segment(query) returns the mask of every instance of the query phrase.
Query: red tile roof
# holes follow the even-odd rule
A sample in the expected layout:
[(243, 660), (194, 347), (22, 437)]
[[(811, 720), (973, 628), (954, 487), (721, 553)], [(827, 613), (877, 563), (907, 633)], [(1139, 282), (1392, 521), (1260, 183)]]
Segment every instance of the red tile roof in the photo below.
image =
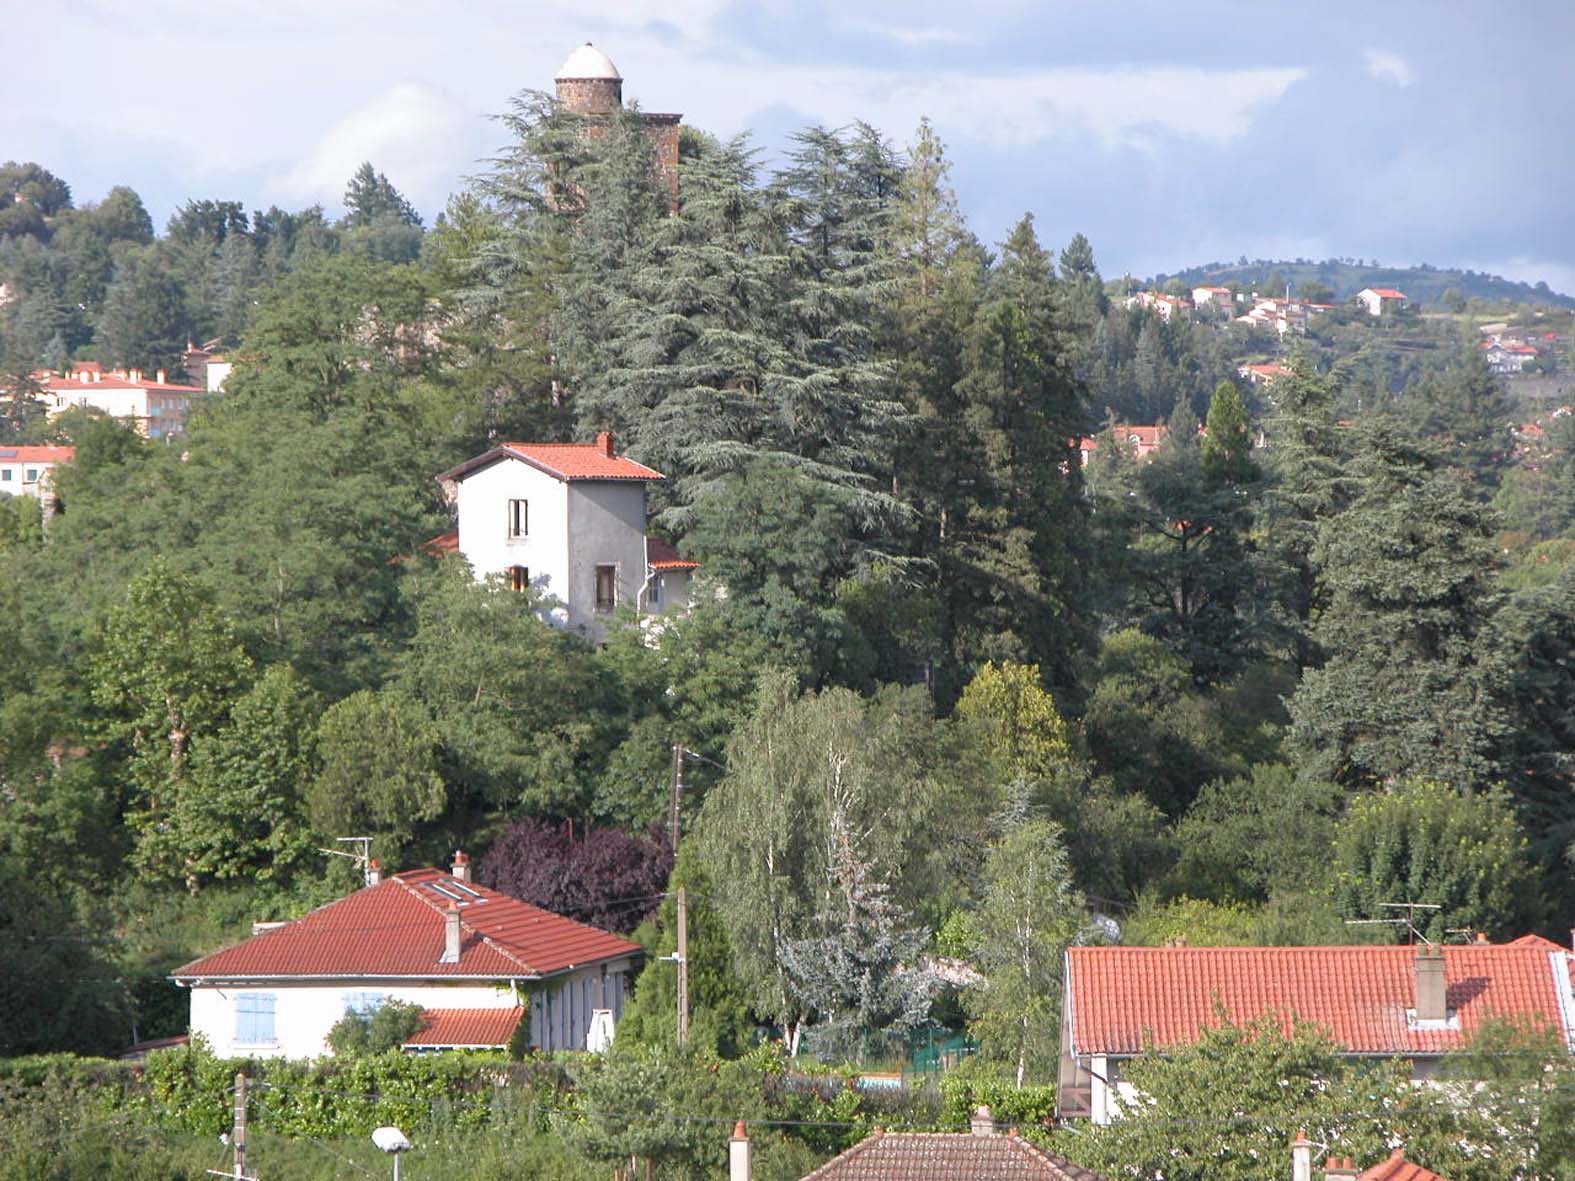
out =
[(95, 364), (90, 368), (78, 365), (77, 372), (86, 370), (97, 375), (93, 380), (83, 381), (76, 376), (64, 377), (54, 373), (40, 373), (35, 375), (40, 385), (51, 392), (64, 393), (98, 389), (140, 389), (195, 394), (207, 394), (206, 388), (156, 381), (147, 378), (133, 379), (126, 373), (115, 371), (105, 372)]
[(805, 1176), (804, 1181), (1026, 1181), (1098, 1181), (1100, 1175), (1034, 1145), (1014, 1134), (976, 1135), (969, 1133), (885, 1133), (878, 1131)]
[(682, 558), (674, 548), (666, 542), (654, 537), (647, 537), (646, 545), (647, 563), (653, 570), (689, 570), (698, 569), (700, 564), (694, 561)]
[(443, 557), (458, 552), (458, 531), (447, 531), (430, 539), (424, 543), (422, 548), (431, 555), (437, 557)]
[(54, 464), (69, 463), (74, 457), (74, 446), (39, 445), (37, 446), (0, 446), (0, 460), (13, 460)]
[(1389, 288), (1368, 288), (1372, 293), (1378, 296), (1382, 299), (1395, 299), (1404, 300), (1408, 298), (1405, 295), (1397, 290)]
[(607, 443), (578, 444), (511, 442), (504, 443), (437, 476), (440, 481), (461, 480), (478, 469), (509, 458), (524, 462), (560, 480), (566, 481), (587, 480), (650, 481), (665, 479), (661, 473), (618, 454), (610, 454), (610, 439)]
[(1146, 1038), (1159, 1047), (1190, 1043), (1218, 1022), (1217, 1005), (1232, 1022), (1245, 1023), (1267, 1013), (1279, 1014), (1288, 1031), (1293, 1018), (1322, 1024), (1345, 1052), (1363, 1054), (1438, 1054), (1467, 1042), (1488, 1014), (1537, 1019), (1570, 1036), (1563, 1019), (1564, 1005), (1571, 1004), (1568, 956), (1542, 946), (1476, 944), (1443, 947), (1448, 1007), (1459, 1019), (1445, 1029), (1412, 1027), (1406, 1012), (1415, 1005), (1414, 950), (1404, 946), (1195, 948), (1093, 947), (1069, 949), (1066, 990), (1076, 1054), (1134, 1054), (1144, 1052)]
[(1395, 1148), (1384, 1162), (1366, 1169), (1359, 1174), (1358, 1181), (1446, 1181), (1442, 1176), (1405, 1159), (1402, 1148)]
[(507, 1047), (521, 1018), (526, 1011), (523, 1007), (506, 1008), (451, 1008), (422, 1010), (422, 1027), (402, 1044), (402, 1048), (469, 1048), (482, 1049)]
[[(504, 979), (548, 976), (588, 964), (640, 954), (640, 945), (432, 868), (402, 873), (318, 909), (294, 921), (177, 968), (172, 974), (176, 980), (350, 977)], [(445, 911), (451, 900), (434, 885), (468, 900), (460, 904), (462, 949), (457, 963), (443, 963)]]

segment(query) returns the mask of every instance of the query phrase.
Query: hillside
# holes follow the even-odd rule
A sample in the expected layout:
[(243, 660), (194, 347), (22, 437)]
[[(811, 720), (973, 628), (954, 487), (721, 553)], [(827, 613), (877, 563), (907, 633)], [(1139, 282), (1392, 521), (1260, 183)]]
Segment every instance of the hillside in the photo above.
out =
[(1214, 262), (1173, 274), (1157, 274), (1150, 282), (1153, 287), (1178, 278), (1188, 285), (1239, 283), (1261, 289), (1278, 285), (1269, 281), (1274, 274), (1298, 288), (1310, 283), (1320, 283), (1332, 289), (1335, 299), (1345, 300), (1367, 286), (1394, 287), (1406, 293), (1412, 300), (1427, 305), (1437, 304), (1451, 287), (1459, 291), (1464, 298), (1496, 302), (1539, 303), (1575, 309), (1575, 298), (1551, 290), (1544, 282), (1534, 285), (1468, 270), (1434, 268), (1426, 264), (1405, 268), (1361, 265), (1347, 260), (1329, 259), (1316, 262), (1304, 259), (1295, 261), (1241, 260), (1234, 264)]

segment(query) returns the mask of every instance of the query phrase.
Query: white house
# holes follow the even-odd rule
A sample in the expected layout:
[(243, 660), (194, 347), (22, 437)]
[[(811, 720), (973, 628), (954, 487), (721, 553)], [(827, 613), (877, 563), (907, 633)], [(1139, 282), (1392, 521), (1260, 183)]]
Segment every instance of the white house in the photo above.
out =
[(1387, 1058), (1407, 1062), (1415, 1079), (1435, 1076), (1445, 1055), (1469, 1045), (1476, 1032), (1494, 1017), (1526, 1021), (1556, 1031), (1563, 1045), (1575, 1047), (1575, 993), (1570, 952), (1547, 940), (1526, 935), (1507, 944), (1478, 943), (1447, 946), (1206, 947), (1073, 947), (1066, 952), (1057, 1110), (1061, 1117), (1086, 1117), (1102, 1124), (1117, 1116), (1136, 1093), (1122, 1078), (1122, 1062), (1150, 1051), (1194, 1043), (1222, 1017), (1240, 1025), (1271, 1014), (1288, 1033), (1295, 1019), (1324, 1026), (1341, 1055), (1364, 1059)]
[(1192, 294), (1193, 304), (1199, 309), (1211, 308), (1221, 311), (1231, 311), (1234, 301), (1234, 295), (1229, 287), (1215, 285), (1193, 287)]
[(177, 968), (171, 978), (190, 991), (190, 1030), (221, 1056), (316, 1057), (330, 1052), (325, 1037), (347, 1011), (368, 1012), (390, 999), (422, 1006), (424, 1027), (404, 1045), (411, 1050), (505, 1047), (528, 1013), (530, 1045), (543, 1050), (602, 1048), (622, 1014), (629, 980), (643, 950), (635, 943), (472, 883), (466, 856), (458, 854), (452, 872), (424, 868), (383, 878), (374, 872), (365, 888), (286, 924), (259, 924), (252, 938)]
[(208, 392), (200, 387), (169, 383), (165, 370), (159, 370), (150, 381), (139, 369), (105, 371), (97, 362), (81, 362), (74, 365), (68, 377), (44, 370), (33, 375), (43, 392), (42, 397), (52, 416), (75, 406), (94, 407), (111, 416), (131, 422), (139, 432), (151, 438), (183, 434), (193, 399)]
[(70, 462), (74, 455), (74, 446), (0, 446), (0, 494), (35, 496), (42, 501), (50, 498), (53, 481), (53, 472), (59, 465)]
[(536, 590), (547, 604), (548, 621), (600, 640), (606, 619), (622, 605), (649, 616), (676, 613), (688, 608), (690, 575), (698, 566), (647, 533), (646, 486), (663, 475), (615, 452), (612, 434), (603, 432), (593, 444), (504, 443), (438, 476), (456, 509), (457, 530), (453, 538), (435, 538), (430, 548), (461, 552), (479, 577), (503, 573), (516, 590)]
[(1386, 313), (1403, 309), (1409, 306), (1409, 298), (1397, 290), (1386, 288), (1365, 288), (1356, 294), (1355, 299), (1371, 316), (1378, 317)]

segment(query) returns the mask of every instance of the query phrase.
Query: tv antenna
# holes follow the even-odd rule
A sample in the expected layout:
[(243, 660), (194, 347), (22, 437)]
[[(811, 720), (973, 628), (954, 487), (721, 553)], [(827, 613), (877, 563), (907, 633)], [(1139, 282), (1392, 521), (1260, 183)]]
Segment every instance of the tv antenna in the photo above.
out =
[(357, 852), (348, 852), (336, 849), (318, 848), (319, 853), (350, 859), (361, 870), (366, 885), (371, 885), (371, 845), (374, 838), (369, 836), (336, 837), (335, 842), (354, 844), (358, 846)]
[(1346, 920), (1346, 925), (1388, 925), (1395, 926), (1404, 925), (1408, 930), (1408, 944), (1413, 945), (1419, 939), (1428, 946), (1434, 945), (1416, 926), (1415, 920), (1417, 911), (1437, 911), (1441, 909), (1441, 905), (1410, 902), (1383, 902), (1378, 904), (1381, 908), (1392, 909), (1403, 909), (1407, 913), (1402, 917), (1352, 920)]

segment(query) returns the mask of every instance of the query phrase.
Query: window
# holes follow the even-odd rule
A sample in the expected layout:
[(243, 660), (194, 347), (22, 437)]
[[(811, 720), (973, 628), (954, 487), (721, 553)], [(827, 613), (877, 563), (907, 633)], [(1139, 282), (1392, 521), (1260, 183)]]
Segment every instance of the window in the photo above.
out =
[(26, 468), (25, 482), (36, 482), (38, 478), (38, 469), (34, 468)]
[(647, 601), (650, 606), (657, 606), (661, 603), (662, 575), (654, 575), (650, 582), (647, 594)]
[(508, 568), (508, 572), (511, 590), (518, 592), (527, 591), (530, 587), (530, 576), (528, 567), (516, 565)]
[(595, 610), (600, 613), (607, 613), (614, 610), (616, 603), (617, 579), (617, 567), (613, 565), (597, 565), (596, 570), (596, 591)]
[(365, 1016), (376, 1012), (384, 1003), (386, 999), (383, 993), (371, 991), (355, 991), (345, 993), (344, 1003), (346, 1011)]
[(0, 469), (0, 481), (6, 482), (10, 482), (13, 477), (12, 469), (8, 468)]
[(238, 993), (235, 1002), (235, 1043), (241, 1045), (270, 1045), (275, 1043), (275, 995), (270, 993)]
[(510, 499), (508, 503), (508, 530), (507, 535), (510, 540), (527, 538), (528, 534), (528, 501), (524, 499)]

